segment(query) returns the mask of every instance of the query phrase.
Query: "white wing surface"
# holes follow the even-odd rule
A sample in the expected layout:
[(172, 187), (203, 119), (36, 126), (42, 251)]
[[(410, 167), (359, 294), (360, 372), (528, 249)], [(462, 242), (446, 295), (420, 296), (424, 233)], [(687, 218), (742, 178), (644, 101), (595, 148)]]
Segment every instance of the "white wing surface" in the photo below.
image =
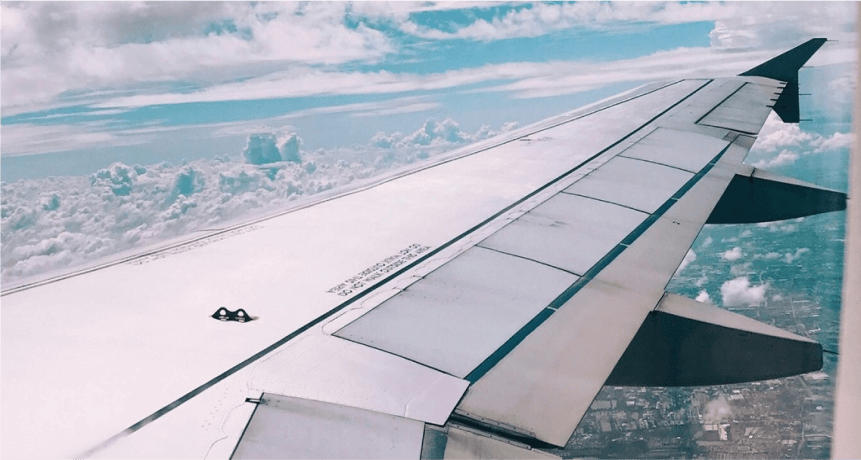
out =
[[(547, 457), (540, 447), (564, 445), (604, 383), (628, 385), (704, 385), (767, 378), (809, 371), (821, 367), (821, 347), (814, 342), (663, 292), (704, 224), (781, 219), (845, 208), (845, 194), (755, 171), (741, 163), (773, 106), (793, 104), (784, 67), (797, 70), (825, 40), (815, 39), (738, 77), (684, 80), (646, 86), (459, 151), (354, 191), (88, 271), (5, 290), (2, 301), (2, 457), (325, 457)], [(685, 351), (724, 342), (724, 354), (693, 359)], [(222, 321), (211, 316), (223, 309), (222, 319), (257, 318), (252, 321)], [(785, 106), (778, 114), (797, 114), (797, 107)], [(242, 308), (243, 318), (226, 314)]]

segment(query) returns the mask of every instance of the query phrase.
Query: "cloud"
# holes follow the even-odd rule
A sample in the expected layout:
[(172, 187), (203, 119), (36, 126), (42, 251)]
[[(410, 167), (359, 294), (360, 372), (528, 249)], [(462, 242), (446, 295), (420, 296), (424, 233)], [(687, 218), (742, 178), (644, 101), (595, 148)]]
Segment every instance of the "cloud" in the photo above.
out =
[(791, 264), (795, 261), (799, 259), (803, 255), (811, 250), (808, 248), (798, 248), (793, 255), (793, 253), (786, 253), (784, 256), (784, 260), (787, 264)]
[(438, 40), (464, 39), (482, 41), (490, 41), (524, 37), (534, 37), (574, 27), (585, 27), (593, 29), (603, 29), (614, 26), (610, 23), (621, 23), (643, 22), (644, 17), (649, 22), (656, 23), (679, 16), (679, 14), (662, 14), (666, 9), (676, 9), (665, 5), (652, 5), (593, 3), (586, 3), (553, 4), (539, 3), (526, 6), (513, 8), (501, 15), (497, 15), (490, 19), (480, 18), (451, 32), (429, 26), (407, 21), (399, 26), (402, 31), (422, 38)]
[(248, 3), (200, 4), (70, 3), (56, 5), (32, 3), (2, 4), (3, 86), (2, 107), (49, 101), (64, 92), (89, 88), (133, 84), (140, 81), (164, 81), (184, 79), (210, 83), (214, 80), (249, 77), (275, 62), (330, 65), (357, 61), (374, 62), (394, 51), (394, 45), (386, 35), (359, 22), (358, 26), (349, 26), (344, 20), (348, 5), (343, 3)]
[(148, 141), (144, 136), (128, 137), (102, 123), (84, 122), (75, 124), (57, 125), (43, 125), (24, 123), (0, 125), (0, 133), (2, 133), (2, 155), (6, 156), (11, 155), (35, 154), (48, 152), (87, 148), (108, 145), (119, 146), (140, 144)]
[[(456, 87), (477, 82), (486, 83), (501, 79), (519, 80), (512, 86), (498, 86), (497, 91), (513, 91), (517, 97), (540, 97), (578, 92), (618, 82), (657, 80), (707, 74), (733, 75), (813, 36), (827, 35), (840, 42), (830, 43), (813, 58), (816, 64), (854, 61), (853, 5), (829, 2), (826, 6), (801, 3), (782, 4), (777, 12), (770, 4), (700, 3), (579, 3), (521, 5), (422, 3), (391, 4), (310, 2), (306, 3), (103, 3), (73, 2), (58, 4), (2, 3), (2, 105), (5, 115), (56, 105), (80, 104), (82, 99), (112, 107), (138, 107), (158, 104), (255, 99), (309, 95), (386, 93)], [(427, 75), (349, 70), (357, 63), (376, 65), (393, 56), (414, 58), (413, 40), (421, 38), (426, 49), (437, 50), (439, 40), (505, 40), (517, 37), (534, 37), (562, 31), (576, 35), (586, 30), (614, 31), (716, 20), (709, 47), (665, 51), (646, 58), (611, 62), (508, 63)], [(460, 10), (466, 21), (456, 25), (434, 9)], [(105, 92), (130, 90), (140, 95), (106, 101)], [(514, 68), (522, 75), (503, 76)], [(603, 74), (601, 78), (588, 78), (587, 74)]]
[(703, 417), (703, 423), (715, 423), (731, 419), (733, 412), (731, 407), (725, 396), (719, 393), (718, 397), (710, 401), (706, 405)]
[[(178, 137), (192, 137), (204, 134), (215, 138), (228, 136), (245, 135), (274, 130), (273, 126), (284, 126), (296, 118), (335, 114), (364, 117), (423, 111), (441, 107), (438, 102), (425, 102), (423, 97), (411, 96), (380, 101), (333, 105), (300, 110), (277, 116), (250, 120), (178, 125), (165, 125), (157, 120), (141, 127), (130, 127), (126, 124), (106, 121), (43, 125), (27, 123), (5, 124), (1, 126), (3, 142), (2, 154), (6, 156), (36, 154), (69, 150), (80, 150), (96, 147), (116, 147), (147, 144), (168, 133), (173, 133)], [(113, 109), (96, 111), (91, 114), (101, 114)], [(89, 116), (91, 112), (85, 112), (83, 116)], [(294, 129), (287, 125), (284, 129)]]
[(194, 91), (166, 91), (162, 88), (129, 96), (112, 97), (94, 104), (97, 108), (130, 108), (158, 105), (336, 95), (391, 94), (420, 91), (432, 91), (481, 84), (486, 86), (469, 91), (480, 92), (507, 92), (518, 98), (533, 98), (577, 93), (615, 84), (666, 80), (707, 75), (732, 75), (761, 62), (760, 54), (751, 52), (732, 52), (703, 48), (681, 48), (630, 59), (602, 62), (568, 61), (542, 62), (512, 62), (451, 70), (443, 72), (415, 74), (406, 72), (396, 73), (384, 70), (362, 71), (331, 70), (315, 67), (298, 65), (291, 68), (235, 81), (214, 82)]
[(297, 134), (288, 132), (279, 134), (273, 133), (259, 133), (248, 135), (247, 143), (242, 153), (247, 162), (251, 164), (258, 165), (270, 164), (284, 161), (298, 164), (301, 163), (300, 152), (299, 148), (301, 141)]
[(711, 299), (709, 295), (706, 290), (701, 290), (698, 294), (695, 300), (702, 303), (707, 303), (711, 304), (712, 303)]
[(811, 145), (815, 147), (813, 153), (820, 153), (832, 150), (846, 149), (851, 148), (855, 140), (855, 133), (846, 133), (836, 132), (828, 137), (820, 137), (812, 141)]
[(440, 123), (429, 117), (422, 127), (407, 135), (397, 132), (392, 133), (378, 132), (371, 140), (371, 144), (379, 148), (430, 147), (440, 147), (452, 145), (458, 145), (485, 139), (492, 137), (500, 133), (509, 131), (516, 128), (518, 124), (514, 122), (505, 123), (498, 132), (494, 130), (488, 125), (483, 125), (476, 133), (466, 133), (461, 130), (458, 123), (448, 117)]
[(759, 228), (767, 228), (769, 232), (773, 233), (778, 232), (790, 233), (794, 233), (799, 227), (795, 224), (788, 224), (780, 222), (767, 222), (763, 223), (758, 223), (755, 225)]
[(701, 247), (702, 248), (706, 248), (710, 246), (713, 242), (714, 241), (712, 237), (711, 236), (707, 236), (705, 240), (702, 242)]
[[(545, 62), (508, 62), (429, 73), (398, 72), (374, 69), (358, 71), (349, 59), (370, 63), (402, 51), (387, 27), (415, 20), (410, 11), (463, 7), (456, 5), (334, 5), (208, 4), (168, 7), (163, 4), (62, 4), (62, 15), (52, 14), (44, 4), (3, 4), (3, 111), (5, 116), (39, 108), (86, 104), (93, 108), (106, 108), (102, 113), (157, 105), (343, 95), (396, 94), (449, 90), (505, 92), (519, 99), (571, 94), (617, 84), (712, 74), (732, 75), (795, 43), (788, 35), (763, 47), (734, 47), (719, 39), (709, 48), (680, 48), (631, 59), (603, 62), (567, 61)], [(543, 24), (594, 24), (600, 28), (643, 23), (644, 16), (653, 24), (680, 23), (718, 18), (732, 19), (742, 8), (724, 5), (627, 4), (541, 5), (531, 8), (500, 9), (496, 19), (487, 21), (524, 28), (530, 16)], [(3, 124), (3, 154), (30, 154), (96, 147), (136, 145), (152, 142), (156, 135), (169, 130), (198, 129), (204, 125), (128, 127), (103, 122), (85, 123), (78, 118), (75, 123), (45, 126), (31, 123)], [(280, 119), (328, 113), (348, 113), (359, 118), (426, 111), (442, 106), (428, 94), (367, 103), (347, 104), (293, 111)], [(793, 131), (768, 138), (768, 130), (798, 129), (771, 119), (757, 144), (768, 150), (817, 140), (816, 135)], [(751, 28), (738, 24), (725, 27), (749, 29), (754, 36), (785, 15), (796, 15), (810, 7), (792, 5)], [(846, 144), (848, 134), (838, 133), (810, 148), (819, 152)], [(810, 12), (811, 19), (834, 22), (836, 5)], [(829, 43), (816, 57), (838, 49), (853, 42)], [(249, 123), (235, 122), (208, 125), (216, 130)], [(298, 38), (287, 40), (279, 30), (290, 27)], [(317, 30), (339, 30), (329, 42)], [(848, 62), (855, 58), (850, 54), (831, 61)], [(841, 87), (852, 84), (851, 77), (841, 78)], [(350, 46), (338, 47), (342, 38)], [(789, 161), (789, 153), (778, 160)], [(479, 6), (488, 11), (494, 5)], [(791, 141), (801, 135), (801, 143)], [(316, 30), (306, 36), (305, 29)]]
[(676, 271), (676, 274), (680, 273), (692, 262), (696, 260), (696, 253), (691, 249), (689, 249), (683, 259), (680, 265)]
[(814, 139), (813, 134), (802, 131), (799, 124), (783, 123), (773, 110), (766, 120), (751, 150), (753, 152), (757, 151), (772, 152), (789, 147), (795, 147), (797, 148)]
[[(733, 74), (745, 65), (744, 55), (733, 55), (733, 61), (726, 63), (720, 57), (702, 49), (683, 49), (670, 52), (664, 52), (640, 58), (603, 63), (571, 62), (521, 62), (485, 65), (435, 73), (395, 73), (384, 70), (368, 71), (336, 71), (304, 66), (294, 66), (288, 70), (269, 73), (263, 76), (213, 84), (196, 91), (151, 91), (129, 96), (112, 97), (94, 104), (98, 108), (131, 108), (160, 105), (336, 95), (392, 94), (420, 91), (433, 91), (479, 84), (497, 84), (473, 91), (496, 92), (512, 92), (515, 97), (527, 98), (576, 93), (602, 87), (610, 84), (672, 79), (685, 75), (692, 76), (715, 73)], [(639, 68), (637, 73), (630, 72), (631, 68)]]
[[(833, 24), (851, 24), (852, 7), (815, 8), (808, 4), (782, 4), (779, 12), (766, 4), (702, 3), (654, 3), (648, 2), (618, 3), (578, 2), (558, 4), (538, 3), (499, 11), (490, 18), (477, 18), (469, 23), (452, 28), (452, 24), (446, 24), (445, 28), (409, 21), (400, 24), (400, 31), (426, 39), (439, 40), (464, 39), (482, 41), (504, 40), (521, 37), (535, 37), (569, 29), (617, 31), (629, 28), (708, 21), (716, 21), (715, 29), (710, 34), (712, 47), (761, 48), (765, 45), (788, 45), (802, 38), (821, 36), (824, 28), (833, 33)], [(851, 39), (851, 31), (844, 31), (840, 37)]]
[(765, 153), (780, 151), (778, 155), (770, 159), (761, 159), (751, 165), (759, 168), (778, 167), (793, 164), (802, 154), (819, 153), (847, 149), (853, 145), (855, 137), (853, 133), (834, 132), (826, 137), (818, 133), (802, 131), (799, 124), (783, 123), (773, 111), (767, 119), (756, 141), (751, 149), (751, 153), (755, 156)]
[(777, 157), (773, 158), (770, 160), (761, 160), (751, 165), (757, 168), (762, 168), (779, 167), (788, 165), (794, 163), (799, 157), (799, 155), (791, 152), (788, 150), (784, 150), (779, 153)]
[(730, 271), (731, 275), (736, 277), (753, 273), (752, 270), (752, 262), (747, 262), (743, 264), (739, 264), (731, 266)]
[(282, 160), (280, 152), (276, 144), (276, 136), (272, 133), (264, 133), (262, 134), (253, 134), (248, 137), (247, 144), (243, 151), (243, 155), (248, 163), (258, 165), (273, 163), (278, 162)]
[[(88, 176), (69, 176), (26, 179), (0, 185), (3, 202), (0, 211), (0, 279), (4, 283), (96, 260), (118, 252), (156, 243), (163, 240), (238, 219), (247, 219), (248, 213), (259, 213), (281, 209), (295, 199), (342, 187), (356, 180), (372, 177), (390, 169), (414, 163), (497, 132), (486, 126), (474, 133), (463, 132), (454, 120), (448, 119), (438, 123), (431, 119), (414, 132), (426, 135), (432, 139), (417, 141), (420, 136), (380, 133), (366, 144), (308, 152), (303, 150), (301, 140), (296, 133), (286, 131), (250, 134), (246, 148), (232, 157), (193, 161), (177, 166), (165, 163), (143, 166), (117, 162)], [(385, 136), (395, 140), (391, 145), (381, 145), (379, 140)], [(508, 123), (500, 131), (511, 128), (516, 124)]]
[(767, 289), (767, 284), (763, 284), (752, 286), (748, 278), (745, 276), (724, 282), (720, 289), (723, 305), (728, 307), (743, 306), (759, 305), (763, 303), (765, 299), (765, 293)]
[(420, 103), (415, 103), (384, 108), (380, 108), (372, 110), (355, 112), (351, 116), (362, 117), (375, 117), (408, 113), (421, 112), (439, 108), (443, 105), (438, 102), (424, 102)]
[(740, 247), (734, 247), (734, 248), (726, 251), (720, 254), (721, 258), (728, 261), (735, 261), (741, 258), (743, 254)]

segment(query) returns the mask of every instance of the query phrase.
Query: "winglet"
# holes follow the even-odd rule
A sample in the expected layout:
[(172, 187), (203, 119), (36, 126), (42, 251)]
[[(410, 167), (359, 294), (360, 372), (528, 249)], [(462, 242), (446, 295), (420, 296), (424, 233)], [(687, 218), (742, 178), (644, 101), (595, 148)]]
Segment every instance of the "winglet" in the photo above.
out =
[(768, 61), (738, 75), (741, 76), (759, 76), (788, 82), (775, 104), (774, 110), (785, 123), (798, 123), (800, 120), (798, 80), (798, 71), (828, 39), (822, 38), (814, 38)]
[(827, 40), (826, 38), (814, 38), (768, 61), (740, 74), (740, 76), (759, 76), (788, 82), (793, 79), (797, 79), (797, 72)]

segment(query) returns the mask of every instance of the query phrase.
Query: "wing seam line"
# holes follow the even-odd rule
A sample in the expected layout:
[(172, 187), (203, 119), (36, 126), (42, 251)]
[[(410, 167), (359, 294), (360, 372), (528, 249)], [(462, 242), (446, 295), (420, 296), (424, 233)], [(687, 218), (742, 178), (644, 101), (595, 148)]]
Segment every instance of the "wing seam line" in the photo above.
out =
[[(737, 93), (749, 83), (745, 82), (735, 90), (713, 107), (705, 114), (698, 119), (694, 124), (699, 125), (702, 120), (706, 118), (714, 111), (727, 101), (733, 96)], [(711, 126), (710, 124), (705, 126)]]
[(503, 251), (490, 247), (484, 246), (479, 243), (473, 246), (477, 247), (495, 252), (505, 255), (514, 257), (518, 258), (532, 262), (567, 273), (578, 277), (582, 276), (582, 275), (572, 271), (550, 264), (543, 262), (527, 257)]

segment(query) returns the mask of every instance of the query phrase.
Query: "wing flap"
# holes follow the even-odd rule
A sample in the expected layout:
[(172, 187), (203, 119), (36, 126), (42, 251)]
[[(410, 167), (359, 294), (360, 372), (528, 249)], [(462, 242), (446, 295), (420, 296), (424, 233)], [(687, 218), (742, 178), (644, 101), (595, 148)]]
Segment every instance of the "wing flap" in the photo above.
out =
[(580, 275), (584, 274), (621, 240), (645, 220), (648, 214), (614, 204), (585, 197), (560, 193), (481, 242), (479, 246), (541, 262)]
[(693, 174), (699, 171), (704, 167), (724, 148), (728, 145), (728, 141), (710, 136), (692, 132), (672, 129), (658, 128), (639, 142), (622, 152), (620, 156), (648, 161), (684, 170)]
[(294, 398), (265, 393), (262, 398), (231, 458), (283, 458), (330, 458), (334, 459), (355, 458), (390, 458), (395, 459), (420, 458), (425, 423), (418, 421), (351, 407), (299, 398)]
[(656, 310), (651, 312), (609, 377), (605, 385), (650, 386), (682, 386), (719, 385), (777, 378), (819, 370), (822, 366), (822, 346), (814, 341), (728, 311), (673, 294), (666, 294)]
[(728, 129), (748, 134), (757, 134), (771, 111), (771, 107), (762, 103), (774, 94), (774, 88), (769, 86), (750, 83), (745, 83), (744, 85), (700, 120), (696, 123), (703, 125)]
[(450, 424), (441, 428), (426, 426), (421, 458), (426, 459), (537, 459), (560, 458), (538, 450), (532, 449), (527, 446), (465, 427)]
[(739, 173), (735, 175), (708, 219), (707, 223), (718, 224), (756, 223), (790, 219), (828, 212), (846, 209), (847, 194), (789, 178), (784, 177), (750, 167), (740, 167)]
[(475, 246), (336, 333), (340, 337), (381, 349), (463, 378), (510, 337), (542, 310), (562, 291), (576, 281), (577, 276), (536, 262)]
[(677, 201), (670, 199), (671, 206), (662, 215), (651, 218), (646, 229), (626, 246), (610, 252), (613, 258), (589, 280), (588, 273), (582, 280), (583, 286), (552, 315), (514, 347), (471, 386), (457, 408), (455, 413), (477, 420), (488, 420), (503, 426), (512, 426), (515, 433), (526, 433), (541, 441), (561, 446), (565, 444), (645, 318), (661, 299), (664, 287), (677, 268), (707, 217), (700, 209), (711, 208), (733, 175), (719, 165), (699, 177), (690, 190)]
[(247, 383), (249, 389), (278, 395), (315, 400), (344, 405), (440, 424), (444, 423), (466, 389), (467, 382), (388, 353), (313, 330), (256, 364)]
[[(609, 202), (648, 213), (653, 213), (671, 196), (695, 174), (689, 172), (643, 160), (617, 156), (595, 171), (580, 180), (564, 191), (571, 193)], [(721, 150), (719, 149), (711, 155), (712, 159)]]

